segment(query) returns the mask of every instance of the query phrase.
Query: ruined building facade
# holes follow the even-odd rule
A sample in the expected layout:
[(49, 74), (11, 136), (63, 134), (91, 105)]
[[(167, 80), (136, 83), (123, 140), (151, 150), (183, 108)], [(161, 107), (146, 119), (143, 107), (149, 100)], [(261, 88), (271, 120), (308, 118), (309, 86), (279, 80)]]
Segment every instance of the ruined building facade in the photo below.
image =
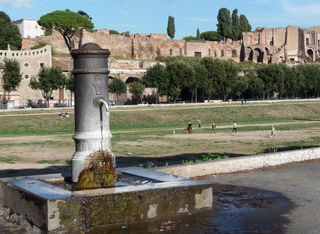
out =
[(285, 28), (264, 28), (260, 29), (255, 32), (248, 32), (243, 34), (243, 41), (242, 52), (240, 60), (251, 61), (261, 63), (284, 63), (289, 64), (312, 63), (316, 63), (320, 62), (320, 27), (314, 27), (306, 29), (292, 26), (289, 26)]

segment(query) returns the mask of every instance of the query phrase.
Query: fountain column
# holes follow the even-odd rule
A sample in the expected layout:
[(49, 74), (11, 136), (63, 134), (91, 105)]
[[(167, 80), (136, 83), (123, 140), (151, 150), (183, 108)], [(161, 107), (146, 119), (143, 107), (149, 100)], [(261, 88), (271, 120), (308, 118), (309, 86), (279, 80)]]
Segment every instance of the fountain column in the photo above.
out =
[(102, 49), (99, 45), (93, 43), (89, 43), (83, 45), (78, 49), (72, 51), (71, 54), (74, 60), (74, 75), (75, 85), (74, 89), (75, 97), (75, 132), (73, 136), (76, 145), (76, 149), (72, 159), (72, 180), (74, 183), (78, 182), (80, 173), (89, 166), (89, 155), (98, 151), (111, 151), (111, 134), (109, 126), (108, 88), (108, 58), (110, 54), (110, 51), (106, 49)]

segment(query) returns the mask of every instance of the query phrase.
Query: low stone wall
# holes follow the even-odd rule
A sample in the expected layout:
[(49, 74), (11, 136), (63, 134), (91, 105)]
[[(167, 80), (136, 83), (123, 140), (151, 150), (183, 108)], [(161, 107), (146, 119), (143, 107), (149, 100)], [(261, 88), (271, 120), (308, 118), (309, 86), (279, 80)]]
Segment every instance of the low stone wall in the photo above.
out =
[(157, 169), (159, 171), (185, 177), (192, 177), (203, 176), (213, 174), (220, 174), (236, 172), (251, 170), (281, 165), (291, 163), (311, 160), (320, 159), (320, 147), (316, 147), (318, 148), (313, 148), (301, 150), (290, 151), (275, 153), (256, 155), (235, 158), (229, 159), (210, 162), (205, 162), (196, 164), (188, 165), (182, 165), (163, 167)]

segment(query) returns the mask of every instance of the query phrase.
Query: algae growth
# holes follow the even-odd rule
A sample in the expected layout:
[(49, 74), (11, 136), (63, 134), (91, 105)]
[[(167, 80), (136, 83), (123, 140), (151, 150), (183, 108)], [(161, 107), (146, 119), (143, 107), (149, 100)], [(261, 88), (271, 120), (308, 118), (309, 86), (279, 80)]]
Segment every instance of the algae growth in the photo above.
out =
[(111, 152), (99, 150), (93, 153), (89, 156), (89, 166), (81, 172), (79, 176), (78, 183), (74, 185), (74, 190), (80, 190), (100, 188), (106, 188), (115, 187), (117, 177), (115, 167), (114, 156)]

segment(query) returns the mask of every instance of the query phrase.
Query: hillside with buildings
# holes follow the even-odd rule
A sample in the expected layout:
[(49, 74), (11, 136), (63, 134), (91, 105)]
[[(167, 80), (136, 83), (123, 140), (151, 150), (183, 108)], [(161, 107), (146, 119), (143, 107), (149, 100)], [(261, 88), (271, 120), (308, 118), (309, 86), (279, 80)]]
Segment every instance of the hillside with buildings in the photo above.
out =
[[(317, 63), (320, 59), (320, 27), (315, 27), (306, 29), (292, 26), (284, 28), (264, 28), (258, 29), (254, 32), (249, 32), (243, 33), (243, 41), (237, 41), (228, 40), (219, 42), (215, 41), (196, 41), (172, 40), (165, 35), (161, 34), (131, 34), (127, 33), (119, 34), (111, 34), (109, 30), (104, 29), (96, 30), (92, 32), (84, 31), (83, 36), (82, 43), (94, 42), (111, 51), (111, 55), (109, 63), (110, 74), (110, 78), (119, 78), (128, 83), (141, 79), (147, 69), (155, 65), (159, 58), (180, 56), (187, 57), (209, 57), (226, 60), (232, 60), (236, 62), (251, 61), (254, 63), (284, 63), (290, 65), (308, 63)], [(41, 94), (37, 91), (31, 90), (29, 83), (30, 77), (36, 76), (39, 70), (43, 66), (56, 66), (61, 67), (64, 72), (69, 73), (73, 68), (73, 63), (63, 38), (58, 32), (54, 32), (50, 35), (44, 36), (43, 31), (39, 31), (35, 21), (29, 20), (20, 20), (15, 22), (24, 38), (21, 51), (4, 50), (0, 51), (0, 64), (7, 58), (14, 58), (18, 60), (21, 65), (21, 70), (23, 74), (23, 80), (18, 91), (13, 93), (13, 99), (16, 105), (20, 105), (28, 99), (41, 99)], [(70, 93), (61, 91), (54, 94), (54, 99), (59, 100), (70, 99)], [(77, 48), (79, 43), (79, 35), (76, 35), (73, 40), (74, 47)], [(122, 98), (125, 100), (131, 97), (129, 93)], [(34, 50), (31, 48), (36, 48), (40, 45), (45, 47)]]

